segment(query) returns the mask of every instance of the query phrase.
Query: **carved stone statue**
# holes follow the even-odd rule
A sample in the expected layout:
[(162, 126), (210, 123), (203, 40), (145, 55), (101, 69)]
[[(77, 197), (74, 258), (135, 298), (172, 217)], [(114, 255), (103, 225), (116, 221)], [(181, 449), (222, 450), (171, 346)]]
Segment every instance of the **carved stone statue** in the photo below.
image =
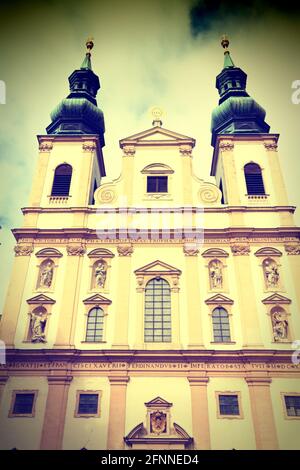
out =
[(43, 287), (50, 288), (52, 283), (54, 268), (53, 263), (52, 261), (48, 261), (46, 264), (42, 265), (40, 270), (39, 287)]
[(94, 286), (96, 287), (103, 288), (105, 284), (107, 272), (107, 265), (105, 261), (101, 260), (96, 264), (94, 274)]
[(46, 314), (42, 313), (38, 313), (32, 312), (31, 315), (30, 324), (30, 328), (31, 342), (46, 342), (44, 330), (45, 330), (46, 320)]
[(286, 318), (286, 314), (280, 310), (276, 310), (272, 315), (272, 321), (274, 340), (280, 342), (280, 341), (288, 339), (288, 322)]
[(223, 280), (222, 265), (220, 261), (216, 260), (212, 262), (211, 262), (209, 266), (209, 268), (210, 284), (212, 289), (217, 288), (219, 289), (223, 287)]
[(271, 260), (266, 260), (263, 265), (265, 278), (266, 286), (268, 288), (274, 287), (278, 287), (279, 281), (279, 274), (278, 267), (275, 261)]
[(151, 431), (155, 433), (156, 434), (160, 434), (166, 432), (166, 423), (167, 425), (166, 418), (166, 414), (162, 412), (158, 411), (156, 411), (150, 415), (150, 417)]

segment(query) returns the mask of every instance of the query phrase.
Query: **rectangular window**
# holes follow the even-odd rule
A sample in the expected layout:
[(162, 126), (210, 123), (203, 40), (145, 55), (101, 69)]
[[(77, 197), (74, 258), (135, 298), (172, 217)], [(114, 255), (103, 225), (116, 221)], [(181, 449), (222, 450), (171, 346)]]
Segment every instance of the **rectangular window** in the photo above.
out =
[(96, 417), (100, 416), (100, 401), (101, 391), (77, 391), (77, 400), (76, 404), (75, 417)]
[(287, 416), (292, 417), (300, 417), (300, 395), (294, 395), (296, 396), (288, 395), (290, 396), (285, 395), (284, 397), (286, 409)]
[(168, 177), (166, 176), (148, 176), (147, 179), (147, 191), (148, 193), (152, 193), (159, 192), (159, 193), (164, 192), (168, 192)]
[(228, 395), (224, 394), (225, 395), (221, 394), (219, 396), (219, 414), (223, 416), (239, 416), (240, 412), (239, 411), (239, 406), (238, 395), (234, 395), (232, 394)]
[(11, 407), (9, 414), (10, 417), (33, 417), (34, 415), (35, 402), (37, 394), (37, 391), (14, 391), (12, 396), (12, 400)]

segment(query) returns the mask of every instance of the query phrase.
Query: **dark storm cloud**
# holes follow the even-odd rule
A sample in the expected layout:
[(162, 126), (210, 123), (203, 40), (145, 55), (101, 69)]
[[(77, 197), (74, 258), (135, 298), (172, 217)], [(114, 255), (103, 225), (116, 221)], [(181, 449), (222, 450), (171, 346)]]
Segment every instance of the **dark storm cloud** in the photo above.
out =
[(214, 28), (216, 23), (227, 22), (231, 20), (249, 22), (254, 21), (265, 15), (272, 13), (276, 13), (288, 17), (300, 17), (300, 3), (288, 0), (284, 1), (280, 0), (267, 1), (255, 0), (249, 0), (243, 4), (240, 0), (196, 0), (190, 10), (191, 31), (194, 36), (200, 33), (209, 31)]

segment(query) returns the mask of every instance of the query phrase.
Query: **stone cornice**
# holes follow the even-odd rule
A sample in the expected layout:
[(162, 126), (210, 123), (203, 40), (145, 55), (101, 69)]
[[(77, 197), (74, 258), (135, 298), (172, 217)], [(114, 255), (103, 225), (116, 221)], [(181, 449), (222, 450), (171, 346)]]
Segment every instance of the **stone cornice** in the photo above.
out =
[[(12, 231), (15, 237), (18, 242), (29, 244), (33, 242), (40, 243), (64, 244), (65, 243), (91, 243), (90, 249), (94, 243), (120, 244), (167, 243), (176, 243), (178, 244), (196, 241), (186, 233), (184, 237), (174, 236), (177, 232), (171, 229), (167, 232), (171, 235), (166, 238), (166, 231), (159, 231), (157, 239), (150, 239), (145, 235), (149, 232), (140, 230), (140, 236), (146, 238), (129, 238), (123, 229), (113, 231), (111, 237), (106, 234), (105, 238), (100, 238), (98, 231), (94, 229), (82, 228), (48, 229), (26, 228), (12, 229)], [(251, 243), (295, 243), (299, 242), (300, 234), (300, 227), (293, 227), (258, 228), (250, 227), (231, 227), (216, 229), (204, 229), (203, 238), (203, 245), (209, 245), (210, 243), (227, 244), (234, 243), (238, 244)]]

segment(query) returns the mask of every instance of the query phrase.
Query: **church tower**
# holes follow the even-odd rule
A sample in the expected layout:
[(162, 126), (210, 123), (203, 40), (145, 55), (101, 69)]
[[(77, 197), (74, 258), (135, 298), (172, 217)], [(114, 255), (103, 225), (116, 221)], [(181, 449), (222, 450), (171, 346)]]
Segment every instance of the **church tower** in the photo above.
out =
[(247, 76), (230, 58), (228, 37), (223, 36), (224, 66), (215, 82), (221, 99), (212, 116), (212, 182), (199, 179), (193, 172), (195, 138), (164, 128), (161, 109), (154, 108), (151, 127), (119, 140), (123, 170), (115, 181), (106, 177), (102, 150), (104, 146), (104, 119), (95, 99), (101, 84), (91, 65), (92, 40), (87, 41), (87, 51), (82, 65), (69, 76), (70, 93), (54, 110), (45, 135), (38, 136), (39, 155), (28, 206), (22, 209), (24, 216), (23, 227), (12, 230), (16, 240), (14, 263), (0, 330), (0, 339), (6, 343), (6, 364), (0, 366), (1, 439), (0, 446), (4, 449), (194, 449), (297, 449), (300, 429), (300, 362), (294, 341), (300, 338), (300, 288), (300, 231), (293, 219), (295, 208), (289, 204), (280, 167), (277, 143), (279, 135), (270, 132), (263, 109), (246, 91)]

